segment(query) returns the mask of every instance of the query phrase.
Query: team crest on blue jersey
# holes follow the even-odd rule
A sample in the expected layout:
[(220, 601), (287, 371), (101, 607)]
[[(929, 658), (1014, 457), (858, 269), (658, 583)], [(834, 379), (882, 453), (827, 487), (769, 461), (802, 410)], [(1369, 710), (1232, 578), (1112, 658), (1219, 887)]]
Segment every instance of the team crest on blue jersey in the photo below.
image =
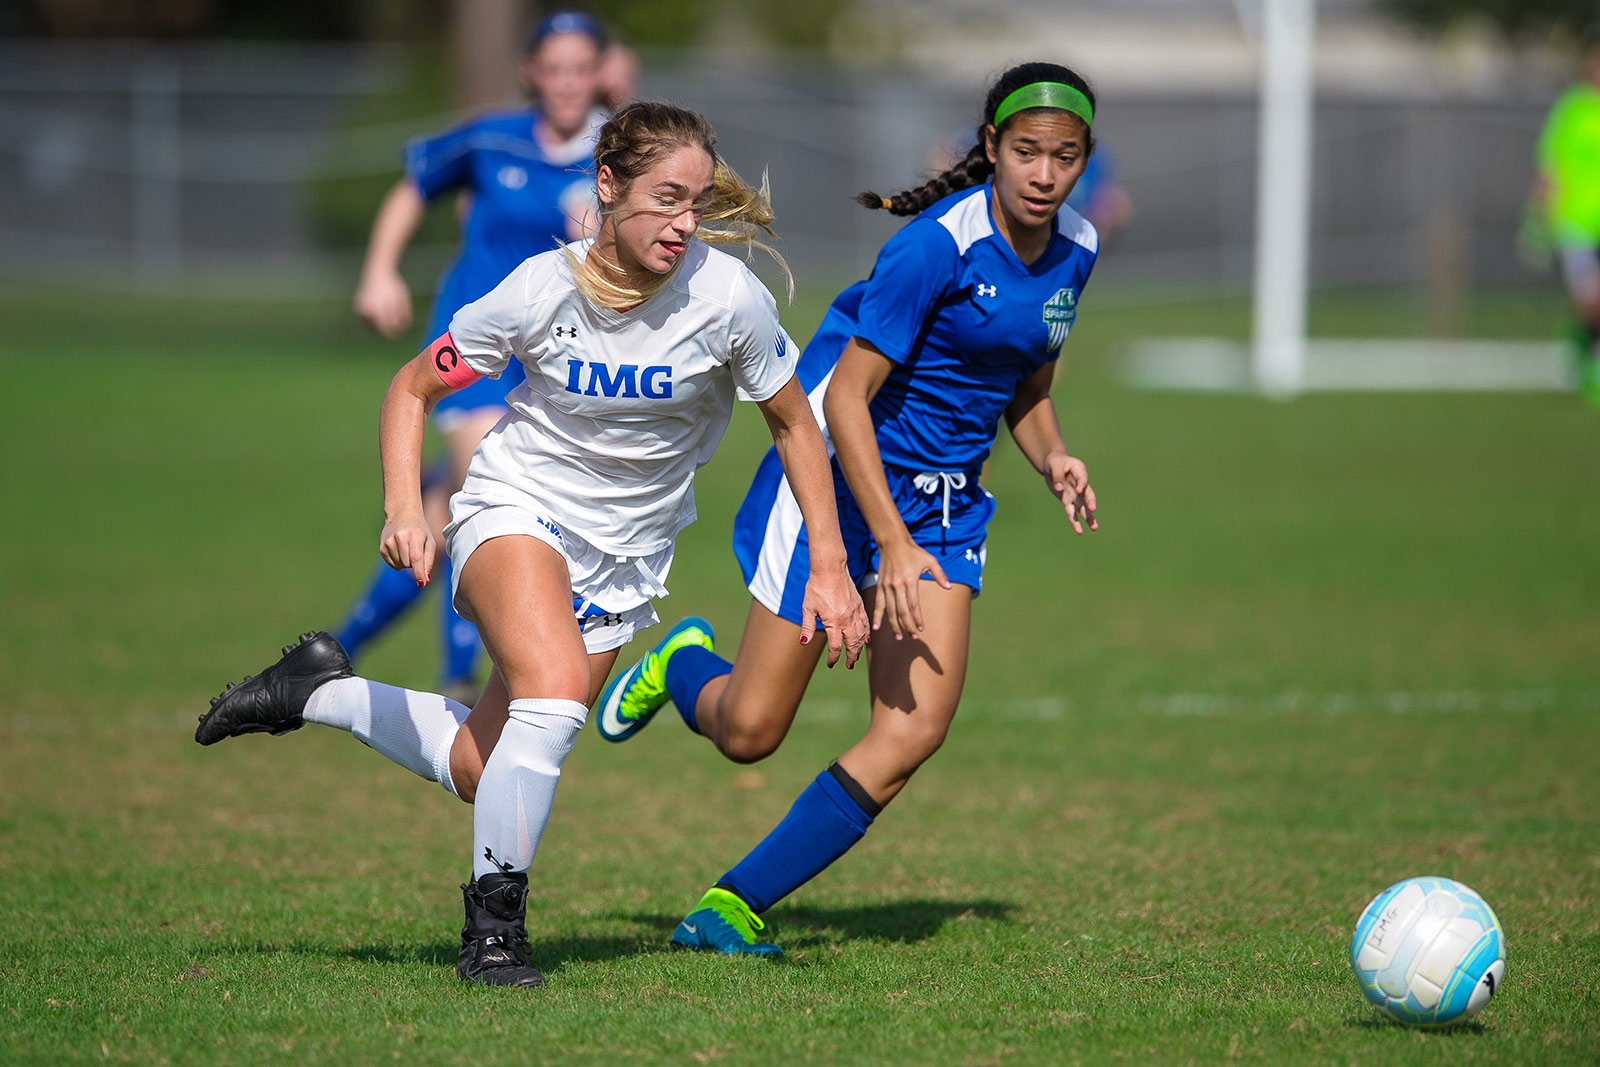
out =
[(526, 170), (521, 167), (513, 165), (508, 165), (501, 168), (497, 174), (497, 178), (501, 185), (508, 189), (517, 190), (524, 188), (527, 184), (529, 175)]
[(1043, 305), (1043, 320), (1049, 329), (1048, 348), (1053, 349), (1059, 348), (1065, 342), (1076, 319), (1078, 294), (1075, 288), (1067, 287), (1061, 289)]

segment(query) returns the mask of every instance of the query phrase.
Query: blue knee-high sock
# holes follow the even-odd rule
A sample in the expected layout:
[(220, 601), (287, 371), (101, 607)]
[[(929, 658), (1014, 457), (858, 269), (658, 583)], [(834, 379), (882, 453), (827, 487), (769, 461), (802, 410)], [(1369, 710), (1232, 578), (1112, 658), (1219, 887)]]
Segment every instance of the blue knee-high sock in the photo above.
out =
[(451, 577), (452, 565), (448, 555), (443, 555), (440, 560), (441, 602), (439, 618), (442, 659), (442, 681), (446, 684), (473, 680), (475, 667), (481, 646), (477, 628), (470, 622), (460, 617), (454, 609), (451, 593), (452, 585)]
[(353, 658), (360, 648), (398, 618), (422, 596), (424, 590), (418, 587), (410, 569), (396, 570), (380, 562), (367, 585), (333, 635)]
[(757, 912), (765, 911), (837, 860), (861, 838), (882, 808), (836, 763), (823, 772), (802, 792), (782, 821), (747, 856), (718, 880), (717, 885), (735, 892)]
[(669, 658), (666, 671), (666, 683), (669, 694), (685, 723), (692, 731), (699, 733), (696, 721), (695, 706), (701, 690), (712, 679), (732, 672), (732, 664), (710, 650), (696, 646), (681, 648)]

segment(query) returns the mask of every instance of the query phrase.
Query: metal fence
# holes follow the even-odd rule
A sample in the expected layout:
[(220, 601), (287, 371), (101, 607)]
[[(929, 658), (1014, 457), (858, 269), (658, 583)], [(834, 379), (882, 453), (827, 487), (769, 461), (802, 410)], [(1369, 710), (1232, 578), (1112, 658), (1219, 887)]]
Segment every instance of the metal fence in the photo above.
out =
[[(370, 125), (351, 121), (362, 102), (398, 97), (414, 65), (432, 58), (398, 47), (46, 45), (12, 42), (0, 46), (0, 266), (10, 276), (142, 281), (353, 278), (357, 245), (330, 246), (313, 223), (312, 182), (398, 174), (399, 147), (408, 135), (455, 120), (447, 111)], [(1511, 252), (1518, 216), (1529, 182), (1533, 147), (1550, 92), (1493, 99), (1321, 96), (1316, 107), (1313, 277), (1319, 285), (1499, 284), (1532, 277)], [(850, 204), (849, 196), (866, 187), (890, 192), (922, 179), (935, 143), (971, 135), (982, 86), (933, 82), (901, 71), (836, 69), (793, 58), (728, 61), (703, 55), (647, 55), (642, 90), (700, 108), (712, 116), (728, 159), (748, 174), (770, 169), (787, 258), (802, 277), (832, 283), (861, 275), (897, 221)], [(1252, 243), (1256, 121), (1252, 96), (1198, 91), (1103, 98), (1097, 132), (1135, 206), (1135, 220), (1103, 259), (1100, 280), (1233, 290), (1248, 286)]]

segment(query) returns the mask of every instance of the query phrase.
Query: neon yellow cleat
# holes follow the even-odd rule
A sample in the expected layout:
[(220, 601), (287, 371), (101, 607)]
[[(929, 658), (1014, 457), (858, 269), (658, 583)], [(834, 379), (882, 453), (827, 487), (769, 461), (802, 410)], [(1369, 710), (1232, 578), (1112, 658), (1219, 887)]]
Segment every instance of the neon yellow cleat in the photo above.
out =
[(676, 947), (738, 955), (746, 954), (778, 959), (783, 956), (783, 950), (777, 945), (760, 941), (757, 935), (766, 925), (737, 894), (721, 888), (712, 888), (705, 893), (695, 910), (679, 923), (671, 938), (671, 944)]
[(626, 740), (642, 729), (669, 700), (666, 684), (667, 661), (679, 649), (696, 646), (713, 649), (714, 631), (707, 621), (698, 617), (688, 617), (676, 624), (658, 644), (640, 660), (609, 683), (603, 692), (597, 708), (596, 723), (599, 734), (608, 741), (619, 742)]

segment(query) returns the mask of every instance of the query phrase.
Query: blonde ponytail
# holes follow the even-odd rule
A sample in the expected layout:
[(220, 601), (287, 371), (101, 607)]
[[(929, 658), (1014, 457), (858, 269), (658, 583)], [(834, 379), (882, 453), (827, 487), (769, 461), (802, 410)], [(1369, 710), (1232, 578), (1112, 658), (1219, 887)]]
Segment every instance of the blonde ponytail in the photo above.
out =
[[(701, 214), (701, 222), (693, 238), (714, 245), (740, 244), (769, 253), (784, 273), (790, 301), (795, 291), (792, 273), (780, 253), (762, 239), (762, 235), (776, 239), (768, 176), (764, 171), (760, 187), (752, 187), (715, 153), (715, 135), (708, 121), (697, 112), (660, 101), (639, 101), (618, 110), (601, 130), (595, 152), (596, 167), (608, 166), (624, 191), (670, 150), (687, 144), (701, 147), (713, 158), (713, 188)], [(666, 274), (649, 276), (642, 285), (634, 285), (617, 263), (591, 264), (589, 255), (578, 255), (568, 246), (564, 252), (579, 293), (595, 304), (618, 310), (634, 307), (653, 297), (675, 276), (683, 261), (683, 256)], [(615, 209), (601, 205), (602, 215), (613, 214)]]
[(750, 186), (731, 166), (716, 157), (711, 201), (703, 215), (696, 237), (712, 245), (741, 244), (749, 251), (760, 250), (769, 254), (784, 274), (788, 299), (793, 300), (795, 288), (792, 272), (782, 255), (771, 245), (762, 240), (762, 236), (778, 239), (772, 227), (776, 217), (771, 205), (769, 174), (764, 168), (759, 188)]

